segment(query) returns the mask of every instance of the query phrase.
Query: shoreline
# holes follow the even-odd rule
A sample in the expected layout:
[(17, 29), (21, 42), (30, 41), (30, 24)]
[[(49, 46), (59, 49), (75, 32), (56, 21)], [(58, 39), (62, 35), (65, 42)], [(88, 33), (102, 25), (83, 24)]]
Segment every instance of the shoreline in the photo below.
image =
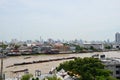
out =
[(17, 63), (13, 63), (15, 64), (5, 67), (8, 68), (16, 66), (26, 65), (39, 63), (44, 63), (48, 62), (57, 61), (64, 60), (75, 59), (77, 57), (68, 57), (66, 58), (58, 58), (54, 59), (42, 60), (35, 61), (27, 62)]
[(57, 58), (58, 58), (62, 59), (60, 58), (75, 57), (79, 57), (83, 58), (86, 57), (90, 57), (95, 54), (104, 54), (108, 57), (119, 57), (120, 59), (120, 51), (110, 51), (106, 52), (101, 52), (85, 53), (80, 53), (64, 54), (54, 54), (50, 55), (52, 54), (35, 55), (31, 55), (17, 56), (10, 56), (6, 58), (4, 58), (4, 67), (3, 65), (4, 69), (4, 73), (5, 73), (7, 78), (9, 77), (13, 77), (17, 76), (17, 74), (25, 74), (22, 72), (16, 74), (14, 73), (11, 72), (16, 71), (27, 69), (30, 71), (28, 72), (34, 74), (35, 72), (35, 70), (41, 70), (42, 74), (47, 73), (49, 72), (51, 68), (56, 67), (61, 63), (65, 61), (71, 60), (69, 59), (63, 60), (53, 61), (38, 63), (26, 65), (15, 66), (6, 68), (6, 67), (14, 64), (17, 63), (30, 62), (37, 61), (42, 60), (40, 61), (46, 60), (53, 59), (53, 60)]
[(90, 52), (92, 51), (79, 52), (71, 52), (67, 53), (69, 52), (59, 53), (40, 53), (28, 54), (12, 54), (14, 55), (10, 54), (12, 55), (8, 55), (5, 57), (10, 57), (23, 56), (32, 56), (45, 55), (54, 55), (67, 54), (80, 54), (91, 53), (104, 52), (119, 51), (120, 51), (120, 50), (107, 50), (105, 51), (94, 51)]

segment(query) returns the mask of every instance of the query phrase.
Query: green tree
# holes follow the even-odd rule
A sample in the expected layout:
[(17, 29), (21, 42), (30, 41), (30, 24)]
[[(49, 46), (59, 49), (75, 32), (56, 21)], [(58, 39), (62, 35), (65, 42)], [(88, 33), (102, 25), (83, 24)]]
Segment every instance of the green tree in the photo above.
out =
[(75, 45), (76, 47), (76, 52), (84, 51), (82, 50), (85, 48), (78, 46), (80, 45)]
[(27, 75), (23, 75), (21, 79), (22, 80), (29, 80), (32, 76), (32, 74), (25, 74)]
[(98, 76), (97, 75), (96, 80), (117, 80), (117, 79), (110, 76), (108, 77), (102, 76)]
[(63, 80), (61, 78), (57, 78), (57, 76), (51, 76), (53, 77), (49, 77), (42, 79), (45, 80), (47, 79), (48, 80)]
[(90, 50), (97, 51), (99, 50), (97, 49), (92, 46), (90, 46)]
[(111, 46), (105, 46), (105, 49), (111, 49), (113, 47)]
[(2, 47), (3, 49), (7, 49), (5, 48), (9, 45), (7, 45), (3, 43), (2, 42), (2, 46), (1, 44), (0, 47)]
[(20, 46), (21, 45), (16, 45), (13, 47), (17, 50)]
[(38, 76), (37, 78), (32, 78), (32, 80), (39, 80)]
[(70, 76), (71, 75), (76, 75), (74, 76), (78, 75), (81, 80), (101, 80), (99, 79), (103, 80), (101, 79), (104, 78), (104, 80), (108, 80), (106, 79), (109, 78), (111, 73), (111, 71), (104, 69), (104, 66), (100, 60), (93, 58), (82, 58), (84, 59), (80, 58), (76, 58), (73, 60), (67, 61), (60, 64), (57, 68), (57, 70), (59, 70), (63, 68), (65, 71), (71, 72)]
[(109, 78), (108, 76), (106, 80), (119, 80), (117, 79), (116, 79), (111, 76), (109, 76)]
[(37, 80), (39, 80), (38, 76), (36, 79)]

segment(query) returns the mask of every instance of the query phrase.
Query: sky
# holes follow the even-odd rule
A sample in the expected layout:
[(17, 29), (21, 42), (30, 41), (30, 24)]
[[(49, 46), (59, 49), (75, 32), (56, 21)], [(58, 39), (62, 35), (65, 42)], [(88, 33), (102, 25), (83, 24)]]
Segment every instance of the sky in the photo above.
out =
[(114, 42), (114, 37), (116, 32), (120, 32), (120, 0), (0, 0), (0, 40), (7, 41), (12, 40), (10, 39), (27, 40), (39, 40), (40, 36), (42, 37), (40, 38), (46, 39), (51, 38), (56, 40), (58, 39), (63, 40), (70, 40), (79, 39), (91, 41), (92, 40), (105, 40), (109, 39)]

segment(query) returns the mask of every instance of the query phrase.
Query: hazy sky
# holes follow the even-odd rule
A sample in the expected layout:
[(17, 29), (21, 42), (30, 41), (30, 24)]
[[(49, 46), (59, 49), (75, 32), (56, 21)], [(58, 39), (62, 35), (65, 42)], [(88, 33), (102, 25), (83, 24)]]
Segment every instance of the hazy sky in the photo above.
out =
[(110, 39), (112, 42), (114, 39), (114, 35), (116, 32), (120, 32), (120, 0), (0, 0), (0, 40), (10, 40), (14, 38), (16, 38), (19, 40), (25, 40), (29, 39), (34, 40), (39, 39), (40, 35), (43, 39), (51, 38), (56, 39), (74, 40), (74, 39), (93, 40), (105, 40)]

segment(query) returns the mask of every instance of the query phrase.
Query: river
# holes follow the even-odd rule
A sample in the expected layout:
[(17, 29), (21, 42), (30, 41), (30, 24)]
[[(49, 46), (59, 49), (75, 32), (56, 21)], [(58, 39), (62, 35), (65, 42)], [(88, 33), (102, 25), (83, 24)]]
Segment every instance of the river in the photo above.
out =
[[(12, 73), (12, 71), (22, 70), (24, 69), (28, 69), (30, 74), (31, 72), (34, 76), (35, 73), (35, 70), (41, 70), (41, 72), (42, 74), (47, 73), (49, 72), (51, 68), (56, 67), (65, 60), (57, 61), (48, 62), (44, 63), (39, 63), (26, 65), (16, 66), (11, 67), (7, 68), (6, 67), (14, 64), (15, 63), (28, 62), (32, 61), (30, 62), (34, 61), (43, 60), (53, 59), (60, 58), (75, 57), (80, 57), (82, 58), (86, 57), (90, 57), (95, 54), (105, 54), (107, 58), (108, 57), (116, 57), (120, 58), (120, 51), (112, 51), (108, 52), (102, 52), (86, 53), (82, 53), (66, 54), (60, 54), (44, 55), (36, 55), (22, 56), (8, 57), (4, 59), (4, 65), (3, 63), (4, 67), (3, 65), (3, 71), (7, 78), (10, 77), (15, 77), (19, 75), (23, 74), (23, 72), (19, 73)], [(30, 58), (25, 58), (28, 57)]]

